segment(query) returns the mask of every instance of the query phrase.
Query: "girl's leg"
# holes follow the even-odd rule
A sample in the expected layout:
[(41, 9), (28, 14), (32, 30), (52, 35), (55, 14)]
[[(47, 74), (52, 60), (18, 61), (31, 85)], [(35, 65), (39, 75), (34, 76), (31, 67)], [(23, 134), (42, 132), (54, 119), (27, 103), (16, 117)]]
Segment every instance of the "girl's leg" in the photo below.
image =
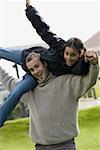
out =
[(4, 48), (0, 48), (0, 58), (2, 58), (16, 63), (17, 64), (21, 64), (22, 62), (22, 50), (18, 49), (12, 49)]
[(13, 110), (19, 101), (22, 95), (28, 91), (35, 88), (37, 84), (37, 81), (32, 77), (28, 75), (26, 75), (23, 80), (19, 82), (19, 83), (11, 93), (8, 97), (7, 99), (0, 108), (0, 127), (2, 127), (8, 116)]

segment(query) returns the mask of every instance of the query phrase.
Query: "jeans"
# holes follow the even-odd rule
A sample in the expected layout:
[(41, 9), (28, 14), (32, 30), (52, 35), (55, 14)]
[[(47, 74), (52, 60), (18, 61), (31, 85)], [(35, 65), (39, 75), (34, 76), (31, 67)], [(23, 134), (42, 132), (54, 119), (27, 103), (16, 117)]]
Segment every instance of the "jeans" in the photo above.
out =
[[(13, 110), (19, 101), (22, 95), (30, 90), (34, 89), (36, 87), (37, 83), (36, 79), (35, 79), (29, 75), (27, 74), (26, 74), (23, 79), (24, 80), (21, 80), (18, 84), (12, 91), (6, 100), (0, 108), (0, 127), (2, 127), (8, 116)], [(22, 62), (22, 51), (20, 50), (16, 50), (0, 48), (0, 57), (10, 61), (14, 62), (18, 64), (21, 64)]]
[(14, 49), (2, 48), (0, 46), (0, 58), (2, 58), (8, 60), (12, 62), (16, 62), (15, 63), (20, 65), (22, 62), (22, 50), (18, 49)]

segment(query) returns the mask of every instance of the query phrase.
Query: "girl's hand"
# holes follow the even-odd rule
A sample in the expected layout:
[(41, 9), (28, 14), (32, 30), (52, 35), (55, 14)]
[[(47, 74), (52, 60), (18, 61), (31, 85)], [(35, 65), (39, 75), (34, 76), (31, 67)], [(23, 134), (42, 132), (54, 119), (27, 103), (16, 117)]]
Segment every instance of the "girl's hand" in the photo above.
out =
[(85, 56), (85, 58), (88, 62), (89, 60), (91, 64), (96, 65), (98, 62), (98, 56), (96, 52), (92, 50), (88, 50), (90, 51), (86, 51)]
[(26, 0), (26, 7), (29, 7), (30, 5), (30, 0)]

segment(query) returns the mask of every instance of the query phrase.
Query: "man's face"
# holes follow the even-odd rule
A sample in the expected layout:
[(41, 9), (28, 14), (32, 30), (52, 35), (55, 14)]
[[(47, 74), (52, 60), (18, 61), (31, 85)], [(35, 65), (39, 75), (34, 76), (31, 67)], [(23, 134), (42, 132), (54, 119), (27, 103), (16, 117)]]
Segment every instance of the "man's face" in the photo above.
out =
[(80, 54), (74, 49), (70, 47), (66, 47), (64, 51), (64, 59), (67, 65), (70, 66), (74, 65), (78, 60), (80, 58)]
[(42, 63), (39, 59), (39, 58), (32, 56), (32, 58), (28, 63), (27, 61), (26, 65), (30, 73), (36, 78), (41, 81), (44, 81), (46, 78), (48, 74), (48, 71), (46, 63)]

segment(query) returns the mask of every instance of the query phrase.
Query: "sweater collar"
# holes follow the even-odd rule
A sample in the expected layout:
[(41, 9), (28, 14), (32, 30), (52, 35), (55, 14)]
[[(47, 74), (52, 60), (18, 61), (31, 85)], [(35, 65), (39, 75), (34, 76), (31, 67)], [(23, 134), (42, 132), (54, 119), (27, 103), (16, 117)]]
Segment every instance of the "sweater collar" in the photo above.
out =
[(44, 81), (42, 81), (38, 80), (39, 86), (41, 87), (45, 85), (49, 82), (50, 78), (51, 79), (56, 77), (50, 72)]

